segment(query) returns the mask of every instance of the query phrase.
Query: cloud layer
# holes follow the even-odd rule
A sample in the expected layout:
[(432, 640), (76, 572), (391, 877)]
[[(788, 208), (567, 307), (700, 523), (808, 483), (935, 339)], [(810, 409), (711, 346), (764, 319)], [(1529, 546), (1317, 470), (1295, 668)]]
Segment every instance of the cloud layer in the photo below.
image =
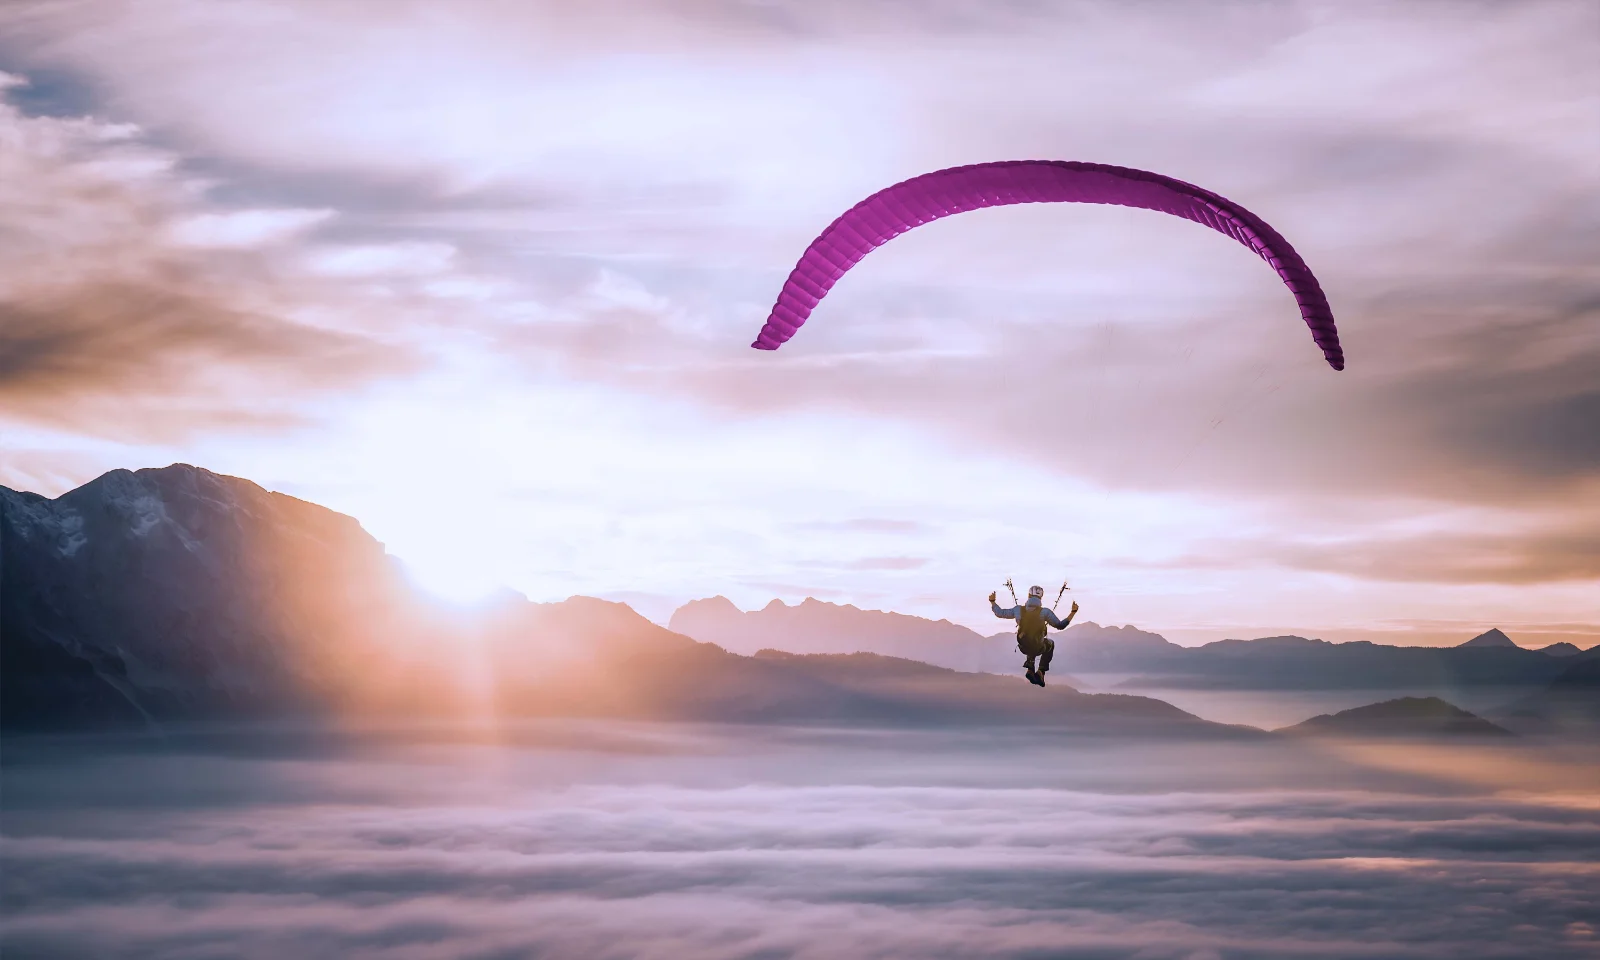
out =
[(1593, 808), (1555, 794), (1512, 797), (1393, 780), (1331, 758), (1293, 790), (1294, 762), (1266, 751), (1215, 758), (1238, 766), (1240, 780), (1230, 789), (1151, 747), (985, 743), (841, 734), (754, 732), (708, 738), (660, 731), (622, 736), (608, 750), (475, 748), (327, 761), (206, 756), (91, 759), (12, 771), (12, 791), (22, 799), (3, 836), (7, 948), (29, 956), (584, 957), (1079, 957), (1088, 958), (1584, 956), (1589, 949), (1600, 830)]

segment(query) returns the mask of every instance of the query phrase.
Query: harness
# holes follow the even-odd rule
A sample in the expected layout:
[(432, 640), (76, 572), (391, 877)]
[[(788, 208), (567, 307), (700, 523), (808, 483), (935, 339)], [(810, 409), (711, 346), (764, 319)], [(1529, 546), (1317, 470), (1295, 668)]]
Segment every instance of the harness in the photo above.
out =
[(1041, 652), (1047, 635), (1047, 623), (1044, 617), (1042, 605), (1025, 605), (1019, 610), (1016, 634), (1018, 650), (1027, 655), (1036, 655)]

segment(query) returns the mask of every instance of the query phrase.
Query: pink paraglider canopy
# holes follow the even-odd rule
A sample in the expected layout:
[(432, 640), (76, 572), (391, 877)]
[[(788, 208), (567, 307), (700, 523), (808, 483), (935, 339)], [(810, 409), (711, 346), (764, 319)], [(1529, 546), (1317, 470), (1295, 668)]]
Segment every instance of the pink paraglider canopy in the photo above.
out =
[(1139, 170), (1092, 163), (1030, 160), (996, 162), (944, 169), (906, 180), (872, 195), (839, 217), (811, 243), (786, 281), (753, 347), (773, 351), (793, 335), (840, 277), (876, 247), (921, 224), (978, 208), (1036, 202), (1077, 202), (1121, 205), (1159, 211), (1195, 221), (1236, 239), (1269, 263), (1294, 295), (1313, 338), (1334, 370), (1343, 370), (1344, 358), (1331, 310), (1316, 278), (1287, 241), (1257, 216), (1225, 198), (1182, 181)]

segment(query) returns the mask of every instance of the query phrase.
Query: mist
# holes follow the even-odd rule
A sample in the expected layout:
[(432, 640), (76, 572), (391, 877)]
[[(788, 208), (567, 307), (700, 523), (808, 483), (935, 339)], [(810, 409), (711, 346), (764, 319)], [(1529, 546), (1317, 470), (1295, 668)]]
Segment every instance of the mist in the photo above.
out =
[(1600, 881), (1600, 768), (1591, 747), (1246, 742), (1203, 744), (1070, 736), (1040, 730), (966, 732), (551, 721), (509, 726), (350, 731), (337, 738), (287, 727), (179, 732), (163, 740), (51, 738), (8, 743), (4, 788), (4, 953), (9, 957), (940, 957), (1192, 958), (1592, 956)]

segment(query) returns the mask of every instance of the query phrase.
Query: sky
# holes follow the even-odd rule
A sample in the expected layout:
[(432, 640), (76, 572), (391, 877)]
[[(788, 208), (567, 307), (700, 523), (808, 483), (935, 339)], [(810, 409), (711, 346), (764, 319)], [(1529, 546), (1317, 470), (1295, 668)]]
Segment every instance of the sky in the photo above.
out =
[[(996, 628), (983, 597), (1004, 580), (1071, 585), (1088, 621), (1137, 624), (1184, 643), (1291, 632), (1334, 640), (1453, 644), (1496, 624), (1526, 645), (1600, 642), (1600, 13), (1594, 3), (596, 2), (11, 2), (0, 22), (0, 484), (55, 496), (110, 470), (189, 462), (353, 514), (430, 590), (465, 601), (506, 585), (542, 602), (579, 593), (621, 599), (661, 622), (682, 601), (721, 593), (745, 608), (812, 597)], [(1175, 217), (1111, 207), (1039, 205), (981, 211), (927, 225), (875, 252), (839, 284), (797, 337), (775, 354), (747, 347), (808, 240), (854, 202), (893, 181), (954, 164), (1024, 158), (1084, 160), (1154, 170), (1230, 196), (1277, 227), (1318, 274), (1339, 324), (1349, 368), (1329, 371), (1275, 275), (1240, 245)]]

